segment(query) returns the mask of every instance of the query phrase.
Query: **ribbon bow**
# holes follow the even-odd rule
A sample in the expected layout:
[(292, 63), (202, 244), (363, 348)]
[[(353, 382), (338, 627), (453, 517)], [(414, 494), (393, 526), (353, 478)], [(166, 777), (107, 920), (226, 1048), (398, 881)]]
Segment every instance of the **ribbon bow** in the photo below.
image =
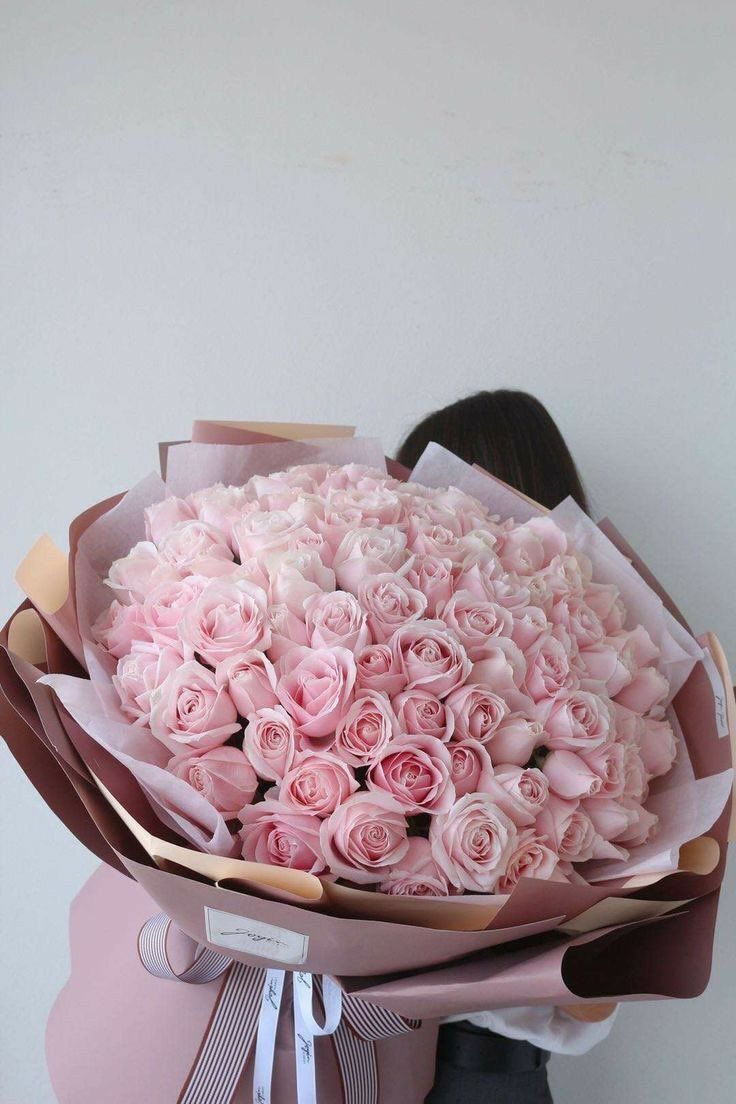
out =
[[(255, 1045), (253, 1084), (253, 1104), (271, 1104), (271, 1086), (277, 1027), (288, 972), (245, 965), (207, 947), (200, 947), (191, 965), (179, 974), (173, 969), (167, 953), (167, 937), (173, 922), (162, 913), (146, 922), (138, 936), (138, 953), (145, 968), (156, 977), (194, 984), (208, 983), (225, 974), (199, 1051), (176, 1104), (229, 1104)], [(343, 1104), (378, 1104), (378, 1068), (374, 1042), (419, 1028), (421, 1021), (408, 1019), (344, 993), (332, 978), (296, 971), (292, 976), (297, 1096), (298, 1104), (317, 1104), (314, 1038), (331, 1035), (343, 1085)], [(315, 988), (323, 1004), (325, 1020), (321, 1026), (314, 1020), (313, 997)]]

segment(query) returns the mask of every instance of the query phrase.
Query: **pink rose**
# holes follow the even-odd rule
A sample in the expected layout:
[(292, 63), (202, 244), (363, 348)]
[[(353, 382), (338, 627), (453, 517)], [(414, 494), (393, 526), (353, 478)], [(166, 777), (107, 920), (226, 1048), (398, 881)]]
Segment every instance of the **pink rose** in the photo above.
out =
[[(480, 559), (473, 557), (454, 567), (454, 589), (467, 592), (480, 601), (496, 602), (496, 585), (504, 579), (503, 568), (494, 553), (486, 552)], [(522, 605), (528, 604), (528, 593), (524, 599), (520, 599)], [(524, 588), (520, 586), (511, 589), (522, 592)], [(510, 608), (505, 602), (498, 602), (505, 608)]]
[(543, 839), (552, 850), (557, 852), (561, 860), (574, 862), (592, 859), (596, 831), (590, 819), (580, 807), (578, 801), (569, 801), (552, 794), (536, 821), (536, 830), (539, 837)]
[(636, 818), (628, 808), (620, 801), (612, 798), (596, 796), (582, 802), (581, 807), (589, 817), (595, 829), (604, 840), (611, 841), (616, 840), (627, 832)]
[(553, 792), (566, 799), (577, 799), (593, 796), (600, 792), (602, 785), (601, 777), (586, 762), (582, 757), (571, 751), (561, 749), (552, 751), (545, 759), (542, 769)]
[(513, 714), (504, 718), (484, 743), (494, 763), (503, 763), (524, 766), (528, 761), (536, 748), (544, 743), (545, 736), (541, 723), (530, 719), (522, 714)]
[(614, 739), (623, 745), (633, 743), (638, 746), (643, 728), (643, 719), (640, 715), (613, 701), (611, 705), (614, 719)]
[(401, 576), (386, 573), (371, 576), (363, 580), (358, 589), (358, 599), (367, 616), (368, 625), (375, 643), (387, 643), (397, 628), (420, 619), (426, 610), (427, 600), (421, 592), (415, 589)]
[(138, 542), (126, 556), (115, 560), (111, 565), (104, 583), (114, 590), (119, 591), (134, 601), (142, 601), (150, 589), (162, 582), (180, 578), (181, 574), (177, 567), (166, 561), (152, 542)]
[(632, 741), (624, 744), (624, 795), (638, 802), (643, 802), (648, 794), (648, 785), (649, 777), (640, 753), (638, 744)]
[(541, 573), (545, 588), (549, 598), (550, 607), (559, 601), (575, 597), (584, 599), (584, 593), (592, 577), (592, 564), (586, 555), (574, 549), (574, 552), (555, 556)]
[(575, 750), (596, 747), (606, 742), (612, 733), (613, 725), (613, 716), (611, 706), (606, 699), (585, 691), (574, 691), (567, 694), (561, 694), (540, 717), (546, 733), (546, 745), (551, 749)]
[(290, 611), (286, 604), (270, 604), (268, 612), (269, 622), (271, 630), (271, 643), (269, 649), (270, 656), (274, 663), (295, 646), (305, 647), (309, 645), (309, 637), (307, 627), (300, 617)]
[(246, 485), (249, 493), (253, 494), (259, 501), (265, 499), (269, 500), (282, 497), (290, 502), (295, 501), (298, 489), (304, 491), (311, 495), (318, 493), (319, 489), (319, 484), (325, 476), (327, 468), (323, 465), (315, 465), (312, 471), (307, 470), (309, 466), (298, 465), (283, 471), (262, 475), (256, 474), (252, 476)]
[[(593, 858), (620, 858), (620, 852), (610, 844), (599, 834), (585, 808), (576, 801), (568, 801), (552, 794), (536, 821), (536, 833), (552, 850), (557, 852), (562, 862), (583, 862)], [(586, 802), (586, 806), (599, 801), (607, 801), (608, 799), (593, 798)]]
[(579, 651), (576, 663), (584, 689), (600, 692), (604, 691), (610, 696), (616, 696), (632, 679), (635, 670), (624, 662), (625, 656), (606, 639), (600, 641)]
[(643, 625), (638, 625), (633, 629), (629, 631), (620, 630), (610, 635), (608, 639), (627, 659), (627, 664), (633, 670), (653, 664), (655, 660), (659, 658), (660, 651)]
[(305, 529), (304, 517), (287, 509), (255, 509), (245, 514), (233, 526), (233, 537), (240, 560), (246, 560), (254, 556), (262, 563), (271, 555), (288, 551), (291, 547), (290, 542)]
[(656, 832), (659, 820), (658, 816), (645, 808), (639, 803), (625, 796), (621, 801), (631, 815), (631, 821), (628, 827), (617, 837), (615, 842), (628, 848), (637, 847), (648, 841)]
[[(221, 531), (198, 520), (182, 521), (164, 537), (159, 546), (159, 552), (164, 561), (178, 569), (181, 573), (202, 574), (218, 573), (218, 570), (227, 570), (228, 563), (232, 563), (233, 555), (225, 535)], [(222, 564), (221, 569), (216, 568), (217, 560)], [(209, 565), (208, 570), (203, 570), (203, 565)]]
[(509, 712), (508, 707), (503, 699), (484, 686), (472, 683), (468, 683), (455, 689), (445, 700), (455, 719), (455, 738), (472, 738), (484, 743), (488, 742)]
[(506, 571), (522, 576), (533, 575), (549, 565), (554, 558), (565, 553), (567, 549), (567, 536), (550, 518), (540, 517), (532, 519), (523, 525), (516, 526), (503, 535), (499, 543), (499, 557)]
[(406, 820), (399, 804), (387, 793), (380, 791), (355, 793), (335, 810), (328, 819), (321, 822), (320, 833), (321, 844), (331, 872), (350, 881), (364, 884), (381, 882), (389, 868), (397, 866), (409, 849)]
[(279, 662), (278, 699), (297, 724), (297, 730), (307, 745), (316, 749), (325, 749), (333, 742), (336, 729), (347, 712), (352, 701), (356, 674), (355, 660), (352, 653), (344, 648), (321, 649), (313, 650), (297, 647), (286, 653)]
[(369, 768), (366, 781), (370, 790), (381, 790), (393, 796), (406, 814), (431, 813), (447, 813), (456, 795), (450, 777), (451, 762), (449, 752), (444, 744), (433, 737), (412, 734), (399, 736), (394, 739)]
[(170, 747), (180, 745), (200, 752), (222, 744), (232, 735), (240, 730), (235, 706), (227, 691), (216, 683), (215, 674), (192, 659), (171, 671), (161, 684), (152, 689), (150, 696), (150, 727), (153, 735)]
[(194, 510), (186, 501), (175, 496), (171, 496), (161, 501), (153, 504), (145, 508), (144, 513), (147, 540), (158, 545), (175, 526), (184, 521), (194, 520), (195, 516)]
[(356, 655), (356, 680), (359, 688), (385, 693), (390, 696), (395, 695), (406, 686), (407, 678), (399, 666), (395, 654), (388, 645), (368, 645)]
[(613, 797), (620, 797), (623, 792), (624, 782), (624, 746), (616, 741), (608, 741), (595, 748), (589, 749), (583, 749), (578, 752), (579, 756), (585, 763), (601, 779), (601, 785), (598, 792), (600, 796)]
[(131, 605), (124, 605), (114, 600), (103, 612), (92, 627), (93, 638), (103, 646), (110, 654), (119, 659), (131, 653), (135, 641), (150, 642), (151, 638), (150, 630), (146, 621), (142, 605), (135, 603)]
[(446, 814), (431, 818), (429, 837), (433, 857), (451, 884), (470, 892), (493, 893), (517, 845), (517, 829), (508, 816), (499, 809), (489, 795), (481, 793), (470, 793), (459, 799)]
[(452, 560), (431, 556), (418, 556), (406, 576), (407, 580), (411, 586), (423, 593), (427, 601), (427, 614), (432, 617), (436, 616), (437, 605), (442, 602), (446, 602), (452, 595), (453, 589)]
[(268, 568), (271, 582), (270, 591), (272, 604), (284, 604), (296, 617), (303, 618), (305, 604), (309, 598), (335, 591), (335, 576), (332, 569), (325, 567), (319, 555), (314, 550), (285, 552), (269, 558)]
[[(281, 473), (285, 482), (290, 486), (299, 487), (310, 493), (317, 493), (324, 481), (328, 479), (332, 472), (342, 471), (343, 469), (323, 463), (295, 465), (289, 468), (287, 472)], [(273, 474), (270, 478), (277, 478)]]
[(391, 488), (400, 485), (398, 481), (388, 476), (384, 470), (357, 463), (350, 463), (339, 466), (330, 465), (320, 483), (320, 492), (325, 493), (331, 489), (342, 489), (353, 487), (362, 492), (367, 493), (385, 487)]
[(240, 749), (228, 745), (209, 750), (200, 755), (175, 758), (169, 764), (168, 769), (177, 777), (183, 780), (200, 793), (226, 819), (233, 819), (243, 807), (249, 805), (255, 794), (258, 783), (254, 770)]
[(417, 836), (410, 838), (408, 850), (400, 862), (392, 868), (387, 877), (380, 887), (381, 892), (393, 895), (432, 897), (447, 897), (450, 891), (447, 879), (434, 860), (428, 840)]
[(530, 877), (546, 881), (552, 876), (558, 863), (558, 857), (552, 849), (536, 836), (533, 828), (520, 833), (516, 847), (508, 860), (506, 871), (499, 880), (497, 888), (499, 893), (511, 893), (521, 877)]
[(408, 555), (406, 548), (406, 535), (397, 527), (385, 527), (381, 529), (375, 528), (360, 528), (349, 531), (342, 540), (335, 553), (333, 564), (338, 584), (341, 589), (356, 594), (362, 581), (372, 575), (394, 572), (406, 562)]
[(536, 702), (553, 699), (564, 690), (574, 689), (576, 685), (576, 678), (571, 664), (570, 641), (564, 630), (559, 627), (542, 635), (528, 650), (525, 655), (527, 670), (524, 688), (531, 698)]
[(444, 523), (434, 522), (429, 518), (415, 516), (410, 517), (409, 528), (409, 546), (412, 552), (421, 555), (448, 559), (455, 563), (459, 563), (465, 558), (465, 549), (461, 543), (462, 529), (458, 519), (452, 515), (444, 516)]
[(549, 785), (544, 773), (537, 768), (522, 768), (516, 765), (506, 763), (498, 766), (495, 770), (494, 776), (497, 782), (507, 791), (523, 810), (534, 818), (539, 815), (548, 799), (549, 793)]
[(428, 735), (446, 742), (451, 738), (455, 725), (454, 714), (447, 704), (432, 694), (424, 690), (416, 688), (400, 692), (393, 698), (392, 705), (401, 732)]
[(329, 495), (329, 508), (341, 516), (354, 511), (363, 527), (398, 524), (401, 516), (401, 502), (396, 492), (384, 486), (378, 486), (373, 489), (351, 487), (343, 489), (332, 489)]
[(601, 641), (604, 636), (604, 630), (599, 617), (585, 602), (579, 594), (571, 594), (561, 597), (553, 603), (548, 616), (551, 623), (563, 626), (570, 636), (577, 644), (579, 648), (589, 647)]
[(336, 732), (334, 750), (344, 761), (355, 767), (370, 765), (385, 749), (397, 732), (397, 722), (388, 699), (384, 694), (369, 690), (359, 690), (352, 705), (338, 726)]
[(228, 581), (233, 582), (238, 582), (243, 581), (251, 583), (268, 593), (270, 588), (269, 578), (268, 574), (261, 564), (255, 558), (251, 558), (238, 565), (232, 565), (230, 569), (224, 574)]
[(643, 722), (642, 730), (639, 739), (639, 752), (647, 773), (651, 777), (657, 777), (666, 773), (671, 769), (677, 754), (677, 746), (675, 737), (672, 727), (667, 720), (654, 720), (647, 718)]
[(626, 612), (617, 589), (614, 585), (589, 582), (586, 587), (583, 596), (586, 603), (598, 616), (607, 635), (620, 631), (623, 627), (626, 617)]
[(236, 522), (240, 521), (245, 512), (256, 506), (247, 500), (245, 488), (237, 486), (226, 486), (219, 483), (188, 496), (186, 503), (200, 521), (220, 531), (225, 537), (232, 550), (236, 550), (233, 529)]
[(493, 539), (497, 527), (493, 518), (487, 509), (478, 499), (455, 487), (430, 490), (431, 500), (428, 504), (428, 514), (432, 515), (434, 510), (441, 510), (457, 519), (464, 534), (468, 534), (477, 529), (488, 531), (488, 538)]
[(532, 602), (532, 594), (531, 587), (536, 577), (528, 578), (521, 580), (517, 577), (501, 575), (501, 577), (487, 579), (488, 599), (509, 610), (515, 618), (522, 616)]
[(298, 753), (290, 770), (284, 775), (279, 790), (279, 798), (283, 806), (297, 812), (307, 813), (322, 818), (328, 816), (359, 787), (351, 769), (336, 756), (328, 752), (304, 752)]
[[(495, 552), (497, 540), (496, 534), (487, 527), (487, 522), (482, 522), (480, 526), (466, 532), (467, 518), (461, 518), (461, 527), (464, 531), (459, 543), (463, 553), (462, 560), (457, 566), (458, 574), (462, 574), (465, 569), (475, 562), (489, 562), (499, 573), (503, 570)], [(458, 585), (455, 589), (463, 589)]]
[(291, 768), (295, 757), (296, 747), (296, 737), (294, 723), (282, 707), (277, 705), (273, 707), (265, 707), (248, 714), (248, 723), (245, 731), (243, 749), (254, 769), (261, 778), (279, 782)]
[(468, 591), (457, 590), (449, 600), (438, 607), (438, 616), (456, 636), (463, 646), (471, 660), (482, 659), (487, 642), (497, 636), (511, 636), (514, 622), (512, 615), (508, 610), (491, 602), (478, 600)]
[(665, 676), (654, 667), (642, 667), (634, 675), (632, 679), (616, 696), (616, 702), (640, 714), (646, 714), (657, 705), (661, 704), (669, 693), (669, 683)]
[(484, 746), (476, 740), (471, 739), (453, 740), (446, 746), (450, 756), (450, 775), (457, 799), (469, 793), (487, 792), (489, 779), (493, 777), (493, 768), (490, 757)]
[(180, 580), (170, 580), (159, 584), (148, 592), (143, 602), (142, 611), (143, 617), (150, 630), (151, 639), (162, 645), (173, 644), (179, 645), (178, 627), (183, 615), (199, 596), (210, 580), (203, 576), (193, 575)]
[(304, 604), (304, 612), (306, 625), (307, 641), (312, 648), (325, 648), (335, 646), (342, 646), (355, 653), (359, 652), (369, 643), (370, 637), (366, 621), (366, 616), (355, 596), (344, 591), (335, 591), (331, 593), (317, 594), (307, 598)]
[(549, 629), (549, 623), (543, 610), (537, 606), (529, 605), (514, 613), (511, 636), (513, 640), (522, 651), (527, 652)]
[(218, 579), (210, 582), (184, 612), (179, 629), (181, 639), (208, 663), (214, 665), (254, 649), (266, 650), (270, 644), (270, 628), (267, 612), (267, 597), (262, 589), (244, 580), (236, 583)]
[(243, 825), (240, 835), (243, 859), (275, 866), (294, 868), (314, 874), (323, 873), (326, 864), (320, 841), (320, 821), (313, 816), (300, 814), (284, 808), (278, 800), (267, 798), (258, 804), (246, 806), (239, 815)]
[(516, 690), (523, 684), (527, 671), (526, 659), (518, 646), (510, 638), (498, 637), (489, 642), (484, 650), (483, 658), (473, 664), (468, 682), (487, 686), (499, 694), (503, 694), (508, 690)]
[(271, 708), (279, 702), (276, 693), (277, 678), (275, 670), (269, 658), (262, 652), (252, 648), (241, 655), (233, 655), (217, 666), (216, 677), (218, 685), (226, 687), (240, 715), (244, 717), (265, 708)]
[(170, 673), (182, 664), (183, 659), (178, 649), (171, 647), (162, 648), (155, 644), (143, 642), (138, 642), (133, 645), (131, 653), (119, 660), (116, 674), (111, 678), (120, 700), (123, 712), (132, 719), (134, 724), (141, 726), (148, 725), (151, 709), (150, 698), (152, 690), (161, 684)]
[(442, 698), (464, 682), (470, 672), (471, 664), (463, 647), (441, 621), (425, 621), (418, 624), (410, 624), (397, 629), (390, 642), (398, 667), (407, 678), (407, 688), (419, 687)]

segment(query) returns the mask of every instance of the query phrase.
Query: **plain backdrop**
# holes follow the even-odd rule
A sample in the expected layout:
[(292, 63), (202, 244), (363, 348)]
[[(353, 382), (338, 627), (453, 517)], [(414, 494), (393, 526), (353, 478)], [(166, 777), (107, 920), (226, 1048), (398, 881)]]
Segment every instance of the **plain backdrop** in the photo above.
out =
[[(89, 504), (128, 486), (155, 466), (157, 440), (186, 437), (194, 417), (351, 422), (392, 449), (418, 416), (471, 390), (504, 385), (529, 389), (550, 405), (580, 464), (598, 516), (609, 513), (676, 598), (697, 630), (715, 629), (736, 664), (733, 582), (736, 519), (734, 508), (736, 168), (736, 8), (727, 0), (566, 0), (525, 2), (165, 0), (5, 0), (0, 4), (3, 126), (2, 181), (1, 601), (4, 616), (18, 603), (13, 568), (42, 530), (63, 544), (67, 522)], [(95, 863), (47, 810), (2, 748), (2, 1053), (3, 1104), (50, 1104), (43, 1052), (44, 1021), (67, 970), (67, 906)], [(723, 897), (712, 986), (697, 1001), (625, 1007), (609, 1041), (584, 1058), (553, 1060), (552, 1080), (559, 1103), (668, 1101), (716, 1104), (732, 1099), (736, 898), (732, 877)]]

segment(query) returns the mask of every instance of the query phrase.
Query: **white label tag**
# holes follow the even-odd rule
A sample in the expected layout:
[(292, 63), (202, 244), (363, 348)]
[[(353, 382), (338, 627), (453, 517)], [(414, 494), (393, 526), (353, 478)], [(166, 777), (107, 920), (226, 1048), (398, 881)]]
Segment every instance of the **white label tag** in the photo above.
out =
[(718, 735), (722, 738), (729, 736), (729, 727), (728, 722), (725, 689), (720, 675), (709, 649), (706, 646), (703, 650), (703, 663), (707, 673), (713, 689), (715, 706), (715, 717)]
[(234, 914), (204, 907), (207, 941), (218, 946), (288, 964), (301, 964), (306, 961), (309, 942), (307, 935)]

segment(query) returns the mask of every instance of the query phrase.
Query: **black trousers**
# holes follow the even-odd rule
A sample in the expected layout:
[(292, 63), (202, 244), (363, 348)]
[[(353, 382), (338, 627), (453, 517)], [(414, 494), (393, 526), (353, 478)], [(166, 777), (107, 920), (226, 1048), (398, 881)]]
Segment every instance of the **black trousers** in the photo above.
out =
[(440, 1026), (435, 1083), (424, 1104), (552, 1104), (546, 1069), (549, 1054), (527, 1042), (512, 1040), (463, 1021)]

